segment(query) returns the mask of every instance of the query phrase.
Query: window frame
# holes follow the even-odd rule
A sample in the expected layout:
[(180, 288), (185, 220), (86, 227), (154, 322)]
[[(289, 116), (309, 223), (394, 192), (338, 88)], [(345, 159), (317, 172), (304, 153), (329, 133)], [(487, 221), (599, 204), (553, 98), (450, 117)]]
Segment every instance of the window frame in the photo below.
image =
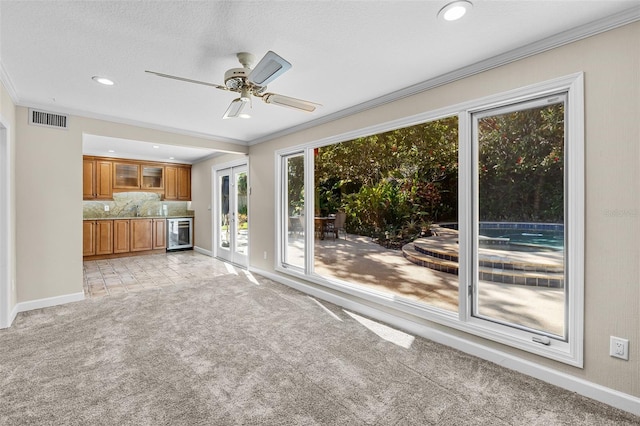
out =
[[(277, 248), (276, 271), (400, 311), (448, 327), (577, 367), (583, 368), (584, 304), (584, 227), (585, 223), (584, 126), (584, 75), (581, 72), (404, 118), (383, 123), (276, 151), (276, 188), (280, 189), (276, 196)], [(283, 180), (283, 158), (298, 153), (303, 153), (305, 161), (305, 229), (313, 229), (313, 211), (309, 211), (314, 204), (314, 162), (313, 149), (320, 147), (444, 118), (458, 115), (459, 201), (459, 276), (458, 312), (447, 311), (436, 307), (396, 298), (391, 294), (317, 275), (313, 271), (313, 233), (305, 232), (305, 270), (283, 263), (284, 215)], [(565, 255), (565, 292), (566, 302), (565, 325), (568, 337), (568, 342), (555, 342), (547, 346), (532, 341), (532, 337), (541, 335), (505, 326), (497, 327), (471, 315), (470, 283), (474, 283), (473, 268), (474, 244), (473, 233), (474, 205), (477, 189), (474, 185), (474, 172), (473, 114), (559, 93), (566, 93), (565, 154), (565, 218), (566, 246), (570, 248)]]

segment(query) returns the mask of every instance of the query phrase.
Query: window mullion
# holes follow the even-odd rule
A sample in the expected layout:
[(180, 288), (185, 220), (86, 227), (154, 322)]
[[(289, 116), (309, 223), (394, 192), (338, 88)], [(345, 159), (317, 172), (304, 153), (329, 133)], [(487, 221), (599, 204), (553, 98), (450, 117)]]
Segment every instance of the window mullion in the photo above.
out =
[(469, 112), (461, 112), (459, 116), (459, 152), (459, 177), (458, 182), (459, 194), (458, 207), (459, 257), (458, 265), (459, 293), (458, 297), (459, 303), (458, 316), (461, 321), (467, 321), (470, 316), (470, 307), (471, 299), (469, 295), (470, 287), (473, 282), (472, 253), (472, 234), (471, 230), (473, 206), (473, 193), (472, 189), (473, 163), (471, 136), (471, 120)]
[(314, 219), (315, 193), (314, 170), (314, 148), (309, 147), (305, 149), (304, 159), (305, 163), (304, 170), (304, 191), (305, 195), (304, 200), (305, 222), (306, 220), (305, 228), (307, 231), (305, 233), (305, 275), (312, 275), (314, 271)]

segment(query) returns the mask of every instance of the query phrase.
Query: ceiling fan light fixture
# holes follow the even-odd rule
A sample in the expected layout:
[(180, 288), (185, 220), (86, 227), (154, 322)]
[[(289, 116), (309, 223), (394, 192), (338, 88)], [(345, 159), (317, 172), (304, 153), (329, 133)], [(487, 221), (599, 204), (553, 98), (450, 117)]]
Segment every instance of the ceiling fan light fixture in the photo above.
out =
[(114, 81), (111, 80), (105, 77), (97, 76), (93, 76), (92, 79), (93, 80), (98, 83), (104, 85), (111, 86), (115, 84)]
[(265, 55), (251, 72), (248, 77), (249, 81), (259, 86), (265, 86), (291, 68), (291, 64), (287, 61), (272, 51), (268, 51), (266, 55)]
[(241, 89), (241, 93), (240, 98), (243, 102), (249, 102), (251, 99), (251, 93), (249, 89), (250, 88), (244, 87)]
[(223, 119), (232, 118), (236, 118), (240, 116), (241, 112), (245, 105), (248, 101), (241, 98), (237, 98), (232, 101), (228, 108), (223, 115)]
[(460, 0), (458, 1), (454, 1), (444, 6), (438, 13), (438, 18), (447, 21), (454, 21), (462, 18), (473, 5), (471, 2), (464, 0)]

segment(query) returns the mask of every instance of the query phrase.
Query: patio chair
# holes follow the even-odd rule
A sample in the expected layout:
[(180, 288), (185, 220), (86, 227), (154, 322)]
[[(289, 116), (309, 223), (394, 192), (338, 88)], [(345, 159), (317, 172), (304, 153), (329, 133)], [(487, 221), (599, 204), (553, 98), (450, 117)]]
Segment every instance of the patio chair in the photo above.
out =
[(346, 219), (346, 213), (344, 212), (338, 212), (335, 217), (334, 228), (333, 230), (335, 234), (336, 238), (339, 238), (339, 231), (345, 232), (344, 233), (345, 237), (345, 241), (347, 239), (347, 235), (345, 227)]
[(302, 235), (304, 230), (302, 222), (303, 218), (303, 216), (299, 216), (301, 217), (289, 217), (289, 232), (294, 235), (298, 236)]

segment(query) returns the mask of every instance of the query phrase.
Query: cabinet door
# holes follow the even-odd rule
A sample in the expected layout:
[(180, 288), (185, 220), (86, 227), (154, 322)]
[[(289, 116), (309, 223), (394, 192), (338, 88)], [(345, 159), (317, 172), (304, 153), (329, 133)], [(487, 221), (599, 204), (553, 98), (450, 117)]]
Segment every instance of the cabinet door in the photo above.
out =
[(83, 220), (83, 256), (91, 256), (96, 254), (95, 249), (95, 229), (96, 221)]
[(96, 246), (95, 255), (113, 254), (113, 220), (100, 220), (95, 222), (96, 224)]
[(130, 220), (114, 220), (114, 242), (113, 253), (125, 253), (130, 251)]
[(130, 231), (131, 235), (130, 244), (130, 251), (134, 252), (136, 251), (153, 250), (153, 219), (136, 219), (130, 221)]
[(162, 249), (166, 248), (166, 219), (153, 219), (153, 249)]
[(100, 199), (113, 199), (112, 182), (112, 162), (108, 161), (95, 161), (95, 198)]
[(83, 199), (93, 199), (95, 196), (95, 190), (96, 186), (95, 179), (95, 162), (92, 160), (83, 160)]
[(166, 166), (165, 169), (165, 200), (178, 200), (178, 167)]
[(191, 169), (186, 167), (179, 167), (178, 170), (178, 180), (177, 178), (178, 186), (178, 200), (188, 201), (191, 200)]
[(120, 163), (113, 163), (114, 171), (113, 188), (122, 189), (140, 189), (140, 184), (139, 180), (140, 176), (140, 165), (136, 164)]
[(150, 165), (141, 165), (141, 189), (164, 189), (164, 167), (160, 166)]

